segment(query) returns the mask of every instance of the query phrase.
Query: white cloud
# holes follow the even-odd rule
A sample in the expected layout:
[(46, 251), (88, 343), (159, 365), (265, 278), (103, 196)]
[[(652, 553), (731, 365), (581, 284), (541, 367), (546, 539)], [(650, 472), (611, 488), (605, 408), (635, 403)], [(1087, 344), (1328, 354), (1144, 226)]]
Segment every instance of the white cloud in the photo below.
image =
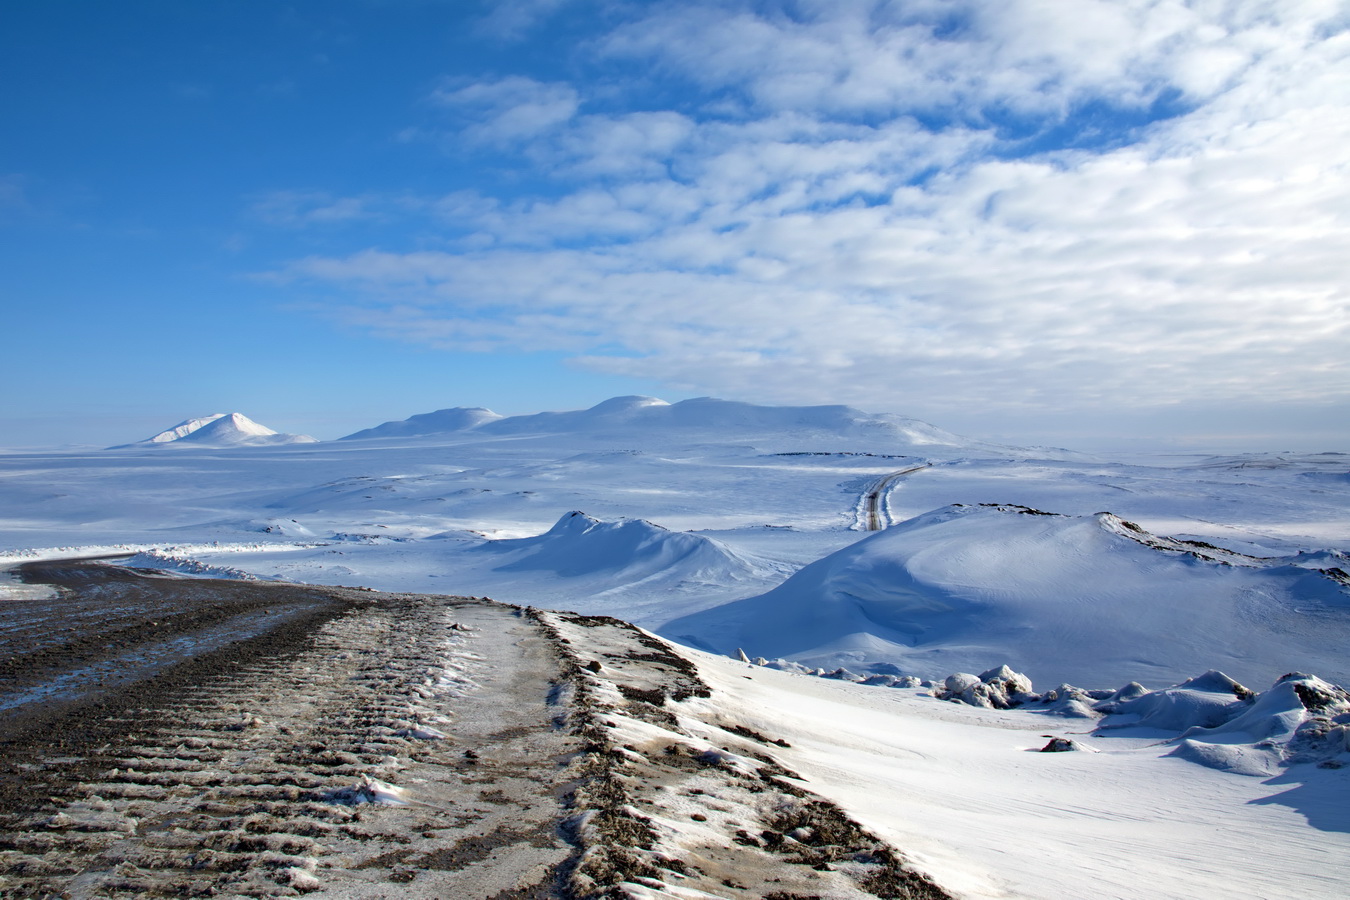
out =
[(378, 215), (373, 206), (371, 197), (336, 197), (325, 192), (315, 191), (278, 191), (256, 198), (251, 207), (252, 214), (268, 224), (276, 226), (298, 228), (314, 225), (338, 224), (371, 218)]
[[(991, 106), (1034, 112), (1063, 108), (1088, 97), (1128, 105), (1147, 104), (1165, 83), (1190, 94), (1204, 95), (1222, 85), (1212, 72), (1220, 63), (1211, 45), (1225, 37), (1229, 18), (1216, 11), (1207, 16), (1182, 2), (1121, 2), (1117, 0), (1010, 0), (996, 4), (966, 0), (941, 4), (846, 2), (798, 4), (799, 15), (764, 15), (711, 3), (697, 8), (671, 7), (616, 30), (604, 44), (608, 53), (623, 57), (649, 58), (706, 86), (739, 86), (763, 109), (815, 110), (831, 115), (867, 112), (942, 111), (975, 117)], [(1250, 58), (1251, 49), (1238, 42), (1226, 48), (1222, 66), (1229, 73)], [(1181, 67), (1196, 74), (1187, 80), (1174, 77)], [(1207, 66), (1197, 53), (1211, 56)]]
[(432, 101), (466, 120), (462, 135), (470, 141), (491, 144), (506, 144), (542, 135), (564, 124), (576, 114), (580, 102), (578, 92), (568, 84), (540, 82), (523, 76), (511, 76), (493, 81), (443, 85), (432, 94)]
[(566, 4), (568, 0), (494, 0), (489, 11), (477, 24), (477, 32), (501, 40), (516, 40), (522, 38), (526, 32), (551, 16), (560, 8)]
[[(457, 194), (439, 201), (439, 212), (475, 237), (452, 248), (300, 260), (288, 274), (351, 287), (354, 299), (338, 314), (390, 337), (455, 349), (560, 349), (596, 369), (662, 380), (681, 389), (791, 402), (844, 400), (878, 408), (1163, 406), (1181, 403), (1303, 402), (1350, 397), (1350, 286), (1345, 282), (1344, 237), (1350, 230), (1350, 39), (1345, 11), (1314, 2), (1011, 0), (1002, 4), (801, 3), (795, 17), (719, 7), (668, 7), (608, 35), (605, 52), (693, 80), (713, 94), (729, 89), (745, 95), (737, 115), (650, 110), (583, 115), (577, 88), (517, 78), (446, 88), (437, 97), (466, 118), (468, 134), (552, 172), (560, 191), (549, 198)], [(1183, 114), (1133, 130), (1095, 149), (1024, 151), (979, 122), (999, 108), (1039, 117), (1048, 130), (1078, 105), (1145, 106), (1170, 92), (1191, 105)], [(924, 126), (907, 113), (945, 109), (946, 120)]]
[(574, 175), (591, 176), (620, 175), (630, 177), (657, 177), (666, 175), (669, 160), (696, 134), (696, 124), (683, 115), (668, 111), (657, 111), (605, 116), (598, 115), (582, 117), (575, 128), (562, 137), (559, 149), (561, 159), (570, 161), (569, 172)]

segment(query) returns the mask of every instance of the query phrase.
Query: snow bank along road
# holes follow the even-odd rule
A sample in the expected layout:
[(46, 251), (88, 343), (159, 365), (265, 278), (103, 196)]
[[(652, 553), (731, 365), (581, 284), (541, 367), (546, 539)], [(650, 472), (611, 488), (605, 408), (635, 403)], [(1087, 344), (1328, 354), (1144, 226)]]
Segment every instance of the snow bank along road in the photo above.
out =
[(887, 527), (888, 523), (883, 515), (884, 497), (896, 481), (904, 476), (929, 467), (929, 463), (891, 473), (881, 478), (863, 495), (863, 524), (866, 531), (880, 531)]
[(947, 897), (944, 892), (834, 805), (812, 794), (769, 753), (783, 742), (721, 717), (715, 704), (684, 703), (712, 694), (692, 663), (652, 636), (616, 619), (522, 609), (482, 600), (265, 583), (165, 578), (89, 561), (29, 564), (24, 579), (60, 585), (59, 597), (7, 602), (0, 645), (0, 896), (251, 896), (525, 898), (566, 897)]

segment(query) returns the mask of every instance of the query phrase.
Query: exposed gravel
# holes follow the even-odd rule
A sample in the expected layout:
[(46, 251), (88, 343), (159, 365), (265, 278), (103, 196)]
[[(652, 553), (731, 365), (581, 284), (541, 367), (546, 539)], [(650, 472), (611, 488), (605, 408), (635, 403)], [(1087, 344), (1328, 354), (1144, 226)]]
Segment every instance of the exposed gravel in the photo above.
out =
[(940, 888), (909, 870), (898, 853), (811, 792), (768, 753), (783, 742), (722, 718), (695, 665), (664, 642), (617, 619), (517, 609), (484, 599), (408, 595), (266, 583), (165, 578), (93, 562), (29, 564), (25, 578), (60, 585), (60, 597), (6, 603), (0, 648), (0, 889), (2, 897), (246, 896), (522, 898), (643, 897), (947, 898)]
[[(558, 872), (573, 850), (557, 831), (575, 739), (556, 727), (548, 696), (558, 659), (538, 628), (511, 608), (487, 601), (263, 584), (150, 578), (104, 566), (106, 578), (87, 568), (63, 574), (63, 597), (34, 617), (28, 633), (58, 630), (62, 640), (36, 641), (32, 652), (20, 656), (25, 628), (9, 630), (10, 677), (0, 684), (0, 702), (9, 702), (0, 779), (0, 891), (7, 896), (355, 896), (557, 897)], [(138, 678), (78, 674), (129, 654), (160, 662), (156, 672), (138, 668)], [(60, 703), (16, 702), (44, 680), (71, 673)], [(231, 622), (244, 637), (221, 644), (197, 637), (217, 630)]]

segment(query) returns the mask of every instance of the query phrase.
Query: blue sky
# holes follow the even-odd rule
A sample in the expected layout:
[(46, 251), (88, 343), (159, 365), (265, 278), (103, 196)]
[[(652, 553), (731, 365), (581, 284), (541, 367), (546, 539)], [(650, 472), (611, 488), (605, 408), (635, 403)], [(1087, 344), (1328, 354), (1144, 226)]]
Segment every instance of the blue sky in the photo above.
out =
[(1109, 0), (723, 3), (499, 2), (47, 2), (0, 9), (0, 292), (7, 329), (0, 445), (125, 442), (189, 416), (236, 409), (274, 428), (328, 437), (439, 407), (485, 405), (505, 414), (587, 406), (614, 394), (711, 395), (769, 404), (840, 403), (913, 415), (970, 434), (1080, 446), (1143, 441), (1191, 446), (1340, 449), (1350, 442), (1350, 249), (1350, 5), (1324, 2)]

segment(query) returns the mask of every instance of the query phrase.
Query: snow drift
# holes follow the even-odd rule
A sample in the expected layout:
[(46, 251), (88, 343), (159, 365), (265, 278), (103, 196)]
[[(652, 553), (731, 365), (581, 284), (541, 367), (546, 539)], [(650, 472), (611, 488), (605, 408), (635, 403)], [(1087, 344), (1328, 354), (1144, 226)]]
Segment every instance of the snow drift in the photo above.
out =
[(1269, 690), (1257, 694), (1220, 672), (1214, 671), (1162, 690), (1150, 692), (1124, 702), (1100, 705), (1108, 714), (1098, 727), (1097, 734), (1172, 732), (1176, 746), (1170, 755), (1224, 771), (1257, 776), (1271, 775), (1290, 765), (1315, 764), (1323, 768), (1343, 768), (1350, 759), (1350, 693), (1315, 676), (1295, 671), (1280, 677)]
[(671, 621), (661, 630), (668, 637), (720, 653), (785, 658), (820, 667), (932, 675), (979, 670), (1004, 662), (1038, 680), (1096, 684), (1135, 681), (1176, 683), (1201, 660), (1250, 681), (1268, 682), (1293, 669), (1317, 671), (1343, 682), (1350, 670), (1342, 650), (1350, 639), (1350, 597), (1334, 574), (1278, 560), (1245, 559), (1245, 566), (1205, 555), (1204, 548), (1161, 539), (1110, 514), (1060, 516), (1016, 506), (951, 506), (921, 515), (808, 565), (773, 591)]
[(602, 521), (576, 510), (563, 515), (549, 531), (536, 537), (492, 541), (477, 548), (480, 552), (499, 554), (505, 559), (493, 568), (500, 572), (546, 571), (566, 578), (603, 575), (617, 584), (661, 577), (697, 582), (720, 583), (754, 577), (757, 572), (751, 562), (716, 540), (690, 533), (672, 531), (642, 519)]
[(280, 433), (257, 423), (240, 413), (216, 414), (186, 420), (145, 440), (109, 449), (164, 445), (225, 447), (238, 446), (258, 446), (316, 442), (315, 438), (305, 435)]

